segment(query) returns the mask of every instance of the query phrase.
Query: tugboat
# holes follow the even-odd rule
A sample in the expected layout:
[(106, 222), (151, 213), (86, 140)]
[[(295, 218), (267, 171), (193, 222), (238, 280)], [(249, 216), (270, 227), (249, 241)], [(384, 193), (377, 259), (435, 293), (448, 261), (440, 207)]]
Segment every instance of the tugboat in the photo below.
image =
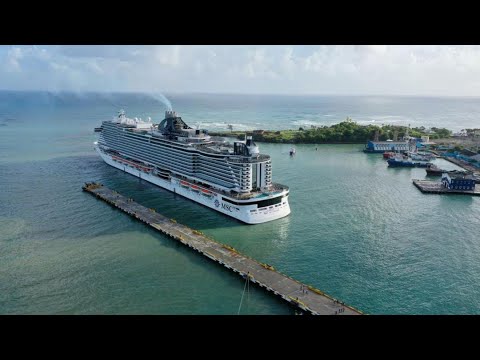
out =
[(469, 173), (461, 170), (451, 170), (449, 171), (441, 169), (435, 165), (433, 164), (429, 165), (431, 166), (427, 166), (426, 171), (427, 175), (432, 176), (442, 176), (442, 174), (446, 173), (450, 175), (456, 175)]
[(390, 167), (415, 167), (415, 164), (411, 161), (401, 159), (397, 157), (398, 158), (391, 158), (387, 160), (389, 168)]
[(440, 176), (447, 171), (441, 169), (435, 165), (433, 164), (429, 166), (425, 169), (427, 174), (427, 175), (432, 176)]
[(413, 161), (408, 159), (408, 156), (405, 160), (404, 158), (398, 155), (387, 160), (389, 168), (390, 167), (423, 167), (427, 168), (434, 164), (427, 162), (425, 162)]

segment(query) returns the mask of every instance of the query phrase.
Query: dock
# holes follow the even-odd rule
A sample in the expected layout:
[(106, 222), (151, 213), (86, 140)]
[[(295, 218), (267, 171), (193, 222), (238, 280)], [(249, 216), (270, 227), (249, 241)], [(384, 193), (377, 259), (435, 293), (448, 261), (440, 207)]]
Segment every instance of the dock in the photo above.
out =
[(352, 307), (312, 286), (303, 283), (283, 274), (270, 265), (258, 261), (240, 253), (231, 246), (216, 241), (208, 237), (201, 232), (190, 228), (160, 214), (153, 209), (149, 209), (126, 197), (98, 183), (87, 183), (81, 188), (100, 199), (150, 226), (165, 235), (185, 245), (203, 255), (209, 259), (240, 275), (243, 279), (259, 286), (305, 312), (314, 315), (359, 315), (364, 313)]
[(446, 156), (442, 156), (442, 158), (464, 169), (473, 173), (474, 174), (480, 174), (480, 169), (472, 165), (458, 159)]
[(424, 193), (441, 194), (458, 194), (465, 195), (480, 196), (480, 187), (475, 187), (474, 191), (468, 190), (454, 190), (448, 189), (443, 186), (441, 182), (424, 180), (412, 179), (413, 183), (420, 191)]
[(462, 168), (474, 174), (475, 175), (479, 175), (480, 177), (480, 168), (478, 168), (462, 160), (457, 159), (452, 157), (443, 155), (444, 154), (439, 153), (439, 151), (431, 150), (431, 152), (435, 154), (438, 158), (441, 158)]

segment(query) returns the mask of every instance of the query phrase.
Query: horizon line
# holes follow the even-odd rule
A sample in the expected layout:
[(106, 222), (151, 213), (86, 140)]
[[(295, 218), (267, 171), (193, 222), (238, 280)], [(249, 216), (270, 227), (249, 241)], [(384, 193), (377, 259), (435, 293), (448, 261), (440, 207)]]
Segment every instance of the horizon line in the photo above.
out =
[(176, 91), (162, 92), (154, 90), (148, 91), (146, 90), (128, 91), (85, 90), (80, 91), (72, 90), (60, 90), (38, 89), (0, 89), (0, 92), (18, 92), (22, 93), (33, 92), (58, 93), (85, 94), (85, 93), (100, 94), (146, 94), (159, 93), (169, 95), (229, 95), (252, 96), (290, 96), (295, 97), (306, 96), (345, 97), (417, 97), (440, 98), (480, 98), (480, 95), (457, 95), (413, 94), (378, 94), (373, 93), (359, 94), (345, 94), (323, 93), (255, 93), (233, 92), (221, 92), (199, 91)]

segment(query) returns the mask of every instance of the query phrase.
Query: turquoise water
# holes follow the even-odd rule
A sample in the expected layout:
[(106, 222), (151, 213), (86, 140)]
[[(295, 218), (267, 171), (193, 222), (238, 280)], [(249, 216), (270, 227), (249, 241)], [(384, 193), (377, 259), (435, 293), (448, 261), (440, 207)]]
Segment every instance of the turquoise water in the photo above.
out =
[[(92, 131), (104, 116), (108, 118), (117, 110), (99, 100), (65, 101), (32, 96), (13, 101), (11, 96), (0, 104), (0, 114), (5, 125), (0, 127), (0, 283), (0, 314), (237, 314), (244, 287), (243, 280), (80, 190), (85, 181), (99, 181), (145, 205), (232, 246), (249, 255), (371, 314), (478, 314), (480, 306), (480, 241), (477, 236), (480, 220), (480, 199), (466, 196), (424, 195), (412, 185), (411, 178), (425, 179), (425, 169), (389, 169), (380, 155), (361, 153), (362, 145), (296, 145), (297, 155), (289, 157), (290, 145), (260, 144), (261, 152), (272, 155), (273, 180), (290, 186), (291, 215), (277, 221), (253, 226), (244, 224), (110, 167), (94, 154), (92, 145), (96, 138)], [(260, 289), (251, 286), (241, 308), (240, 314), (293, 314), (292, 309)], [(437, 159), (439, 166), (454, 169), (455, 165)], [(183, 100), (193, 110), (197, 104), (188, 97)], [(246, 97), (245, 108), (253, 106)], [(212, 95), (210, 102), (221, 102)], [(227, 110), (221, 117), (230, 116)]]

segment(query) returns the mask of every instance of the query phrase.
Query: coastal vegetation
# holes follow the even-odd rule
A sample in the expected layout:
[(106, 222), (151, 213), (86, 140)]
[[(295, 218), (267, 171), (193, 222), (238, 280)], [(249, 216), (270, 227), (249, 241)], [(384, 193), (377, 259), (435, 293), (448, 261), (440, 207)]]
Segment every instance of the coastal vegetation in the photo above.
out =
[[(297, 130), (255, 130), (251, 132), (247, 132), (247, 135), (252, 135), (254, 141), (274, 143), (313, 143), (317, 144), (326, 143), (364, 143), (369, 140), (374, 140), (376, 133), (379, 141), (390, 139), (400, 139), (407, 134), (414, 137), (428, 136), (432, 139), (447, 138), (453, 134), (449, 129), (432, 127), (430, 130), (423, 127), (410, 128), (406, 126), (382, 125), (361, 125), (348, 118), (345, 121), (329, 126), (311, 126), (308, 128), (301, 127)], [(230, 126), (228, 132), (211, 132), (211, 135), (221, 136), (236, 137), (239, 139), (243, 139), (245, 135), (245, 131), (233, 131), (233, 126)]]

